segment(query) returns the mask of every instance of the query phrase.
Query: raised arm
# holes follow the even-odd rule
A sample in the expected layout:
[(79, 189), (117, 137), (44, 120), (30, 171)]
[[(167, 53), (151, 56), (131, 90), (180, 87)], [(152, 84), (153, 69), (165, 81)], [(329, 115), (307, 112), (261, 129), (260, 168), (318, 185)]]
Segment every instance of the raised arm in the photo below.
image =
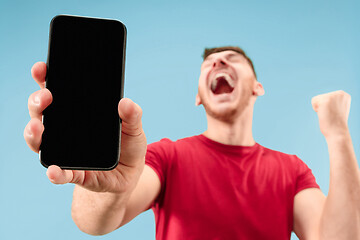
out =
[(360, 239), (360, 173), (349, 131), (347, 122), (350, 108), (350, 95), (342, 91), (338, 91), (317, 96), (312, 99), (312, 104), (314, 109), (318, 114), (320, 129), (326, 140), (328, 147), (330, 162), (330, 182), (328, 196), (325, 198), (319, 190), (315, 189), (304, 190), (296, 195), (294, 205), (294, 230), (301, 239), (323, 239), (325, 240)]
[[(129, 99), (122, 99), (118, 106), (118, 111), (123, 123), (122, 130), (121, 152), (118, 166), (113, 171), (83, 171), (63, 170), (56, 166), (50, 166), (47, 171), (47, 175), (50, 181), (55, 184), (60, 184), (73, 183), (76, 185), (74, 190), (72, 210), (72, 215), (75, 222), (80, 229), (85, 232), (94, 235), (101, 235), (112, 231), (129, 221), (137, 215), (148, 208), (152, 201), (154, 201), (160, 190), (160, 182), (156, 174), (151, 168), (144, 166), (146, 149), (146, 139), (142, 127), (141, 119), (142, 111), (140, 107)], [(45, 88), (45, 83), (46, 67), (45, 63), (36, 63), (32, 69), (32, 76), (42, 89), (30, 95), (28, 103), (29, 111), (31, 118), (24, 131), (24, 137), (28, 145), (33, 151), (38, 152), (44, 127), (41, 121), (42, 113), (45, 108), (51, 104), (52, 98), (50, 91)]]

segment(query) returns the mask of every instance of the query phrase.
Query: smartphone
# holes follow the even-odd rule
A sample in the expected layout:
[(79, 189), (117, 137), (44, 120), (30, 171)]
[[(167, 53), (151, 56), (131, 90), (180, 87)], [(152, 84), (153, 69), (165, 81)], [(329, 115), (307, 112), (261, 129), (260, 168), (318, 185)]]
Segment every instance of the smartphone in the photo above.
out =
[(121, 120), (118, 114), (118, 103), (123, 96), (126, 40), (126, 28), (124, 24), (116, 20), (63, 15), (58, 15), (52, 19), (50, 24), (49, 43), (47, 63), (46, 87), (52, 92), (53, 102), (43, 111), (43, 118), (44, 130), (39, 154), (41, 164), (46, 167), (56, 165), (63, 169), (86, 170), (111, 170), (117, 166), (120, 154), (121, 136)]

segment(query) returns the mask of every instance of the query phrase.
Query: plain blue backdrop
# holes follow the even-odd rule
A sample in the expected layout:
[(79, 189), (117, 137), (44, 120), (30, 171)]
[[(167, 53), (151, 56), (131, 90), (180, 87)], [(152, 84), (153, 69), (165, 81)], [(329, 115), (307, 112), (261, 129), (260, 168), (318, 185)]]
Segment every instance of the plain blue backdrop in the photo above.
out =
[[(57, 14), (68, 14), (119, 19), (126, 25), (128, 32), (125, 89), (125, 96), (131, 98), (143, 107), (143, 124), (149, 143), (168, 137), (174, 140), (184, 137), (202, 133), (207, 127), (203, 108), (194, 106), (203, 48), (232, 44), (243, 47), (254, 62), (259, 81), (263, 83), (266, 94), (258, 99), (255, 108), (253, 129), (255, 140), (264, 146), (288, 153), (296, 154), (306, 162), (313, 171), (324, 193), (328, 192), (329, 164), (326, 143), (319, 130), (317, 117), (310, 104), (311, 98), (318, 94), (341, 89), (351, 94), (352, 100), (349, 123), (355, 149), (359, 160), (360, 132), (359, 128), (360, 114), (360, 33), (359, 0), (329, 1), (296, 0), (290, 1), (187, 1), (104, 1), (82, 0), (40, 1), (0, 0), (0, 239), (149, 239), (155, 239), (154, 215), (151, 211), (142, 214), (123, 228), (105, 236), (97, 237), (88, 236), (77, 229), (71, 218), (70, 211), (73, 185), (57, 186), (50, 183), (45, 174), (46, 170), (39, 162), (38, 155), (28, 148), (23, 138), (23, 130), (29, 119), (27, 105), (27, 97), (39, 88), (30, 75), (31, 66), (38, 61), (46, 61), (50, 20)], [(99, 84), (106, 92), (106, 87), (99, 79)]]

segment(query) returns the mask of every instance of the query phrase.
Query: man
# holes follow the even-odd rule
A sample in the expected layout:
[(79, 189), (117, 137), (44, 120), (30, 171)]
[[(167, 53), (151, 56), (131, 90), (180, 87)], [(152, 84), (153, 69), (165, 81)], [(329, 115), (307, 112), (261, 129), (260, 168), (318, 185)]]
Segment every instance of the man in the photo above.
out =
[[(312, 104), (319, 117), (320, 129), (327, 141), (330, 159), (330, 189), (327, 197), (320, 191), (310, 170), (302, 161), (295, 156), (274, 151), (261, 146), (254, 141), (252, 134), (252, 123), (253, 109), (256, 98), (264, 94), (264, 89), (258, 81), (251, 61), (241, 49), (236, 47), (225, 47), (206, 50), (201, 68), (196, 105), (202, 104), (206, 110), (208, 129), (201, 135), (172, 142), (167, 139), (146, 146), (146, 140), (141, 123), (142, 108), (128, 99), (122, 99), (118, 107), (119, 115), (123, 121), (121, 154), (118, 166), (114, 170), (107, 172), (62, 170), (56, 166), (50, 166), (47, 172), (48, 178), (55, 184), (75, 183), (72, 208), (72, 215), (75, 222), (82, 231), (94, 235), (106, 234), (122, 226), (147, 209), (151, 208), (155, 211), (157, 239), (290, 239), (291, 230), (295, 232), (300, 239), (360, 239), (360, 173), (348, 129), (347, 122), (350, 106), (350, 96), (343, 91), (339, 91), (317, 96), (312, 99)], [(52, 95), (44, 86), (46, 67), (45, 63), (36, 63), (32, 69), (32, 75), (42, 89), (29, 96), (29, 110), (31, 119), (24, 131), (26, 141), (31, 149), (38, 153), (43, 127), (41, 120), (42, 111), (52, 102)]]

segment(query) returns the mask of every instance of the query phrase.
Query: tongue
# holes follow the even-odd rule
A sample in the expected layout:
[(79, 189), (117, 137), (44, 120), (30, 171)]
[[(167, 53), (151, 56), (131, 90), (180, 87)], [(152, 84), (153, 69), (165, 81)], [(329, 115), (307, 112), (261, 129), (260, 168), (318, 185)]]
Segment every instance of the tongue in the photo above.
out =
[(222, 80), (221, 78), (217, 84), (216, 89), (213, 91), (215, 95), (216, 94), (231, 93), (233, 90), (233, 88), (229, 85), (227, 81), (223, 79)]

